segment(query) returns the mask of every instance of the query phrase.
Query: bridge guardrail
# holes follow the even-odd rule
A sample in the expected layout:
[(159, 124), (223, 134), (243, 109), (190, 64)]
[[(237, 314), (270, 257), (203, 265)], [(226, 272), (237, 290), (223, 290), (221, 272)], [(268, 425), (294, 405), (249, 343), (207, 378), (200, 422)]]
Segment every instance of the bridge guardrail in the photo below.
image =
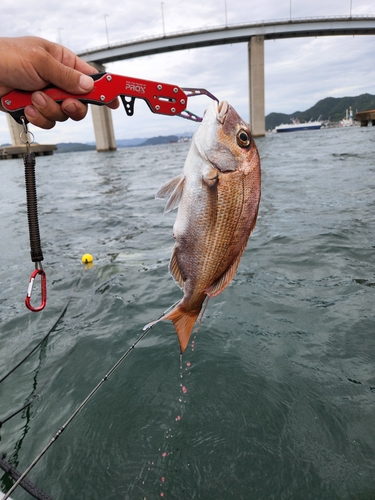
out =
[(245, 28), (271, 26), (278, 24), (283, 24), (306, 23), (313, 21), (319, 21), (328, 22), (344, 20), (350, 21), (367, 20), (375, 20), (375, 16), (363, 16), (355, 15), (349, 16), (342, 15), (338, 16), (319, 16), (296, 18), (287, 18), (276, 20), (259, 21), (255, 23), (239, 23), (219, 25), (201, 29), (194, 29), (181, 31), (171, 32), (165, 35), (156, 35), (127, 40), (128, 41), (118, 42), (114, 43), (77, 51), (77, 55), (80, 56), (87, 55), (98, 51), (117, 48), (118, 47), (151, 41), (164, 39), (196, 33), (204, 33), (217, 31), (229, 28)]

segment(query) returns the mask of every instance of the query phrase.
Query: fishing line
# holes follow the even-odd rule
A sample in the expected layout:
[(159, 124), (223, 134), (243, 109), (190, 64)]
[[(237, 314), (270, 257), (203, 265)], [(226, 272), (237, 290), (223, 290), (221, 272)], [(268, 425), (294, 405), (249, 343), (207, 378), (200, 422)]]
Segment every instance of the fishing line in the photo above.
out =
[(12, 418), (31, 405), (35, 400), (39, 399), (41, 395), (43, 390), (49, 381), (50, 381), (52, 377), (51, 375), (44, 383), (38, 392), (38, 394), (33, 394), (30, 398), (28, 402), (24, 404), (21, 408), (2, 420), (0, 420), (0, 428), (2, 427), (4, 423), (5, 423)]
[(75, 287), (74, 291), (71, 295), (67, 302), (58, 318), (50, 329), (40, 342), (36, 346), (18, 363), (6, 374), (0, 379), (0, 384), (14, 372), (18, 368), (38, 349), (53, 331), (54, 331), (58, 324), (65, 314), (69, 305), (78, 286), (83, 276), (80, 276)]
[(34, 400), (38, 398), (38, 396), (37, 395), (33, 395), (31, 399), (18, 410), (12, 413), (12, 414), (0, 421), (0, 428), (2, 427), (4, 423), (5, 423), (12, 418), (29, 406), (31, 405)]
[[(154, 326), (154, 324), (149, 325), (132, 345), (119, 359), (106, 374), (88, 395), (55, 434), (39, 454), (27, 468), (10, 489), (2, 498), (1, 500), (7, 500), (9, 497), (28, 474), (48, 450), (56, 440), (60, 437), (63, 432), (73, 420), (81, 411), (104, 383), (107, 380), (126, 358), (130, 353)], [(168, 308), (159, 318), (160, 319), (167, 314), (167, 312), (177, 305), (178, 301)]]
[[(65, 314), (82, 277), (82, 274), (77, 281), (74, 290), (59, 316), (50, 329), (39, 343), (14, 367), (0, 380), (0, 384), (3, 381), (29, 358), (41, 346), (45, 343), (48, 337), (57, 326), (59, 322)], [(31, 407), (34, 402), (39, 399), (45, 387), (51, 379), (53, 377), (48, 377), (47, 379), (39, 390), (37, 394), (32, 394), (24, 405), (0, 421), (0, 428), (8, 421), (25, 410)], [(21, 479), (20, 486), (38, 500), (52, 500), (52, 498), (46, 494), (27, 479)], [(2, 455), (0, 461), (0, 468), (6, 473), (15, 481), (19, 480), (21, 473), (5, 460), (5, 455)], [(37, 372), (34, 378), (35, 385), (36, 381)], [(36, 371), (39, 372), (40, 364)]]

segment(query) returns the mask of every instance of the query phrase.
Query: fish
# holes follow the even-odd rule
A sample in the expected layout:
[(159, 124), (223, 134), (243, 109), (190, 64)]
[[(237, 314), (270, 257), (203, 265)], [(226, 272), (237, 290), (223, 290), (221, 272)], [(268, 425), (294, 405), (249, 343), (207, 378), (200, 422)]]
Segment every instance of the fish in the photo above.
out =
[(249, 238), (256, 224), (261, 194), (261, 178), (260, 157), (249, 126), (226, 100), (218, 102), (214, 101), (206, 110), (202, 121), (193, 136), (190, 148), (181, 174), (175, 177), (159, 189), (156, 198), (168, 198), (164, 213), (179, 208), (173, 228), (173, 235), (175, 242), (169, 265), (169, 271), (184, 293), (183, 297), (172, 310), (144, 327), (144, 330), (163, 320), (169, 320), (173, 322), (178, 337), (181, 354), (186, 348), (193, 329), (205, 301), (220, 294), (232, 281)]

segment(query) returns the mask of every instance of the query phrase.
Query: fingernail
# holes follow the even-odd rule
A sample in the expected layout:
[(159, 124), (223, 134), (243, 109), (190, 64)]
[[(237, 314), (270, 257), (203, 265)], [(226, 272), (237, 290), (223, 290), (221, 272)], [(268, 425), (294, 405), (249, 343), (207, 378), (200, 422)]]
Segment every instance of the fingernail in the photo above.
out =
[(91, 90), (93, 86), (93, 80), (90, 76), (86, 75), (81, 75), (80, 77), (79, 84), (80, 88), (85, 91), (87, 92)]
[(77, 107), (76, 106), (74, 103), (71, 103), (64, 107), (63, 106), (63, 111), (68, 114), (71, 115), (72, 115), (77, 111)]
[(40, 92), (34, 92), (32, 96), (32, 101), (39, 106), (43, 107), (46, 105), (46, 101), (42, 93)]

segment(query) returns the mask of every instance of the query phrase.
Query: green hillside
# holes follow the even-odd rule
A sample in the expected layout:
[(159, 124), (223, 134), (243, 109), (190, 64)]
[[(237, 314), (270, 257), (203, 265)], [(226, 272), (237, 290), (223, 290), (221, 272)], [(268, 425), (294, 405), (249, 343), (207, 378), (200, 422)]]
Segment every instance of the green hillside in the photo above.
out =
[(172, 135), (170, 136), (161, 136), (150, 138), (138, 145), (140, 146), (157, 145), (162, 144), (168, 144), (172, 142), (177, 142), (178, 138), (177, 136)]
[(289, 115), (281, 113), (271, 113), (266, 116), (266, 131), (274, 128), (282, 123), (290, 123), (290, 118), (299, 118), (301, 122), (310, 120), (311, 119), (316, 120), (320, 117), (321, 120), (329, 120), (332, 122), (337, 122), (344, 118), (345, 118), (346, 110), (351, 106), (354, 114), (358, 111), (364, 111), (372, 109), (375, 109), (375, 96), (367, 93), (354, 97), (346, 97), (338, 98), (328, 97), (317, 102), (314, 106), (303, 112), (297, 111)]

